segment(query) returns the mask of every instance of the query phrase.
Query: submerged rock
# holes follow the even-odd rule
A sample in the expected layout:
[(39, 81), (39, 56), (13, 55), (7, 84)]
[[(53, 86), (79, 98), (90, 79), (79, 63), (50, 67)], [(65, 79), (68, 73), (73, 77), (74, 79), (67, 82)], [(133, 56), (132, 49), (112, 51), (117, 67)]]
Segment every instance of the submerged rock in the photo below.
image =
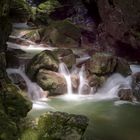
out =
[(27, 75), (32, 79), (35, 79), (36, 78), (36, 74), (37, 74), (39, 70), (43, 68), (48, 70), (57, 71), (58, 69), (58, 60), (56, 56), (54, 55), (52, 51), (46, 50), (42, 52), (33, 57), (29, 63), (27, 68), (26, 71)]
[(45, 90), (49, 91), (49, 92), (48, 96), (52, 96), (61, 95), (67, 92), (67, 87), (66, 82), (64, 78), (61, 74), (51, 71), (45, 70), (46, 69), (43, 69), (39, 70), (39, 71), (37, 75), (37, 83)]
[(44, 136), (44, 140), (48, 138), (48, 139), (52, 139), (69, 140), (81, 140), (84, 133), (88, 125), (88, 121), (87, 117), (81, 115), (77, 115), (65, 113), (59, 112), (48, 112), (46, 113), (40, 117), (38, 123), (38, 127), (40, 134), (43, 139)]

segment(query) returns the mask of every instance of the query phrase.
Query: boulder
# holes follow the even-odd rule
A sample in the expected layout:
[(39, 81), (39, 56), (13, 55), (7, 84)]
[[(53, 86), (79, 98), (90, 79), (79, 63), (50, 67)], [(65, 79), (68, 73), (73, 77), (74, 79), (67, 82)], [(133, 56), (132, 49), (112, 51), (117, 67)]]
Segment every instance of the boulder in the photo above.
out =
[(108, 74), (114, 72), (117, 62), (116, 58), (111, 55), (103, 53), (96, 53), (96, 54), (92, 56), (87, 65), (87, 67), (88, 71), (92, 74), (103, 75)]
[(120, 58), (118, 56), (117, 60), (117, 64), (115, 70), (116, 73), (120, 73), (121, 75), (126, 76), (130, 75), (131, 73), (130, 64), (129, 66), (128, 61), (124, 60), (126, 59)]
[(49, 91), (48, 97), (49, 96), (53, 96), (65, 94), (67, 91), (67, 87), (66, 82), (64, 78), (61, 74), (51, 71), (45, 70), (46, 69), (43, 69), (39, 70), (39, 71), (37, 75), (37, 83), (45, 90)]
[(48, 70), (57, 71), (58, 71), (58, 60), (57, 58), (52, 51), (46, 50), (42, 52), (33, 57), (29, 63), (26, 70), (27, 75), (32, 79), (35, 79), (36, 77), (36, 75), (40, 69), (44, 68)]
[(140, 72), (138, 72), (132, 75), (132, 86), (133, 94), (137, 101), (140, 101)]
[(11, 120), (10, 117), (6, 114), (5, 113), (2, 108), (1, 110), (0, 108), (0, 127), (1, 125), (0, 130), (0, 139), (3, 140), (9, 140), (7, 139), (12, 140), (17, 140), (18, 139), (17, 134), (18, 133), (16, 123)]
[(2, 86), (1, 94), (0, 98), (4, 107), (4, 109), (7, 115), (8, 114), (13, 120), (17, 120), (23, 117), (26, 117), (27, 113), (31, 110), (32, 106), (31, 100), (30, 102), (26, 97), (25, 98), (22, 94), (22, 91), (12, 84), (8, 84), (3, 81)]
[(122, 100), (129, 101), (133, 101), (134, 97), (133, 94), (132, 89), (120, 89), (118, 93), (118, 95), (121, 101)]
[(78, 47), (79, 45), (81, 36), (81, 32), (80, 28), (75, 25), (71, 22), (67, 20), (63, 20), (61, 21), (57, 21), (50, 23), (50, 25), (46, 28), (47, 29), (42, 31), (42, 32), (44, 35), (43, 39), (42, 37), (42, 42), (47, 43), (45, 42), (50, 42), (50, 44), (56, 47), (67, 48)]
[(72, 50), (71, 49), (67, 49), (62, 48), (58, 49), (57, 49), (52, 52), (56, 53), (57, 56), (60, 60), (61, 61), (65, 63), (67, 65), (68, 69), (71, 69), (76, 63), (76, 57)]
[(102, 86), (106, 79), (104, 76), (90, 75), (88, 78), (88, 82), (89, 86), (93, 88), (93, 92), (96, 92), (98, 89), (99, 88)]
[(32, 15), (31, 9), (27, 2), (24, 0), (14, 0), (11, 4), (10, 12), (10, 16), (14, 22), (25, 22), (29, 20)]
[(88, 125), (89, 120), (88, 119), (87, 117), (82, 115), (78, 115), (70, 114), (62, 112), (47, 112), (43, 114), (40, 117), (33, 121), (34, 120), (28, 120), (26, 119), (24, 123), (25, 125), (26, 123), (28, 124), (24, 126), (23, 129), (24, 130), (21, 136), (21, 140), (60, 140), (72, 140), (70, 139), (77, 140), (81, 140)]
[(112, 54), (102, 53), (95, 53), (87, 63), (86, 66), (87, 64), (87, 70), (88, 70), (90, 74), (102, 75), (106, 75), (114, 73), (119, 73), (124, 76), (127, 76), (131, 74), (131, 70), (129, 65), (127, 61), (125, 59), (111, 55)]
[(38, 124), (38, 128), (41, 135), (41, 136), (46, 138), (51, 139), (72, 140), (70, 139), (77, 140), (81, 140), (84, 133), (88, 124), (88, 120), (87, 117), (81, 115), (77, 115), (65, 113), (59, 112), (47, 112), (39, 118)]

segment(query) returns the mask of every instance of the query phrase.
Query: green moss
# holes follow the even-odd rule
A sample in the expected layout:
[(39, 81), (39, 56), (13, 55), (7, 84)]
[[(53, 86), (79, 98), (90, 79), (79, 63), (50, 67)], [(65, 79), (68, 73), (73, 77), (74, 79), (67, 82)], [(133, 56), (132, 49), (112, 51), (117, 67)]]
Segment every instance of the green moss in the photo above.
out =
[(61, 6), (59, 2), (56, 0), (49, 0), (45, 2), (40, 4), (38, 7), (38, 11), (41, 12), (49, 14), (55, 10), (55, 8), (60, 7)]

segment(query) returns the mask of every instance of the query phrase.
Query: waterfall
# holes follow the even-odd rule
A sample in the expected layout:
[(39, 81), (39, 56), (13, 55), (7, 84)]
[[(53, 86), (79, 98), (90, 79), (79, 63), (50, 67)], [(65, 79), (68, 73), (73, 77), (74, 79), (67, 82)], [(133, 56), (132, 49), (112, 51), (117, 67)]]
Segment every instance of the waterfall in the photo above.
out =
[(73, 92), (72, 87), (71, 76), (69, 71), (67, 67), (64, 63), (60, 63), (59, 66), (59, 73), (61, 73), (64, 77), (66, 81), (67, 85), (67, 92), (70, 96)]
[(78, 94), (81, 95), (82, 94), (84, 85), (86, 85), (87, 84), (86, 79), (85, 70), (85, 66), (83, 65), (80, 70), (79, 73), (79, 81)]
[(72, 85), (71, 75), (72, 75), (75, 70), (77, 75), (78, 75), (79, 79), (78, 93), (79, 95), (83, 94), (83, 87), (87, 84), (85, 72), (85, 66), (83, 65), (80, 70), (81, 71), (77, 71), (77, 68), (74, 69), (72, 73), (71, 74), (67, 67), (64, 63), (60, 63), (59, 66), (59, 73), (61, 73), (64, 77), (66, 81), (67, 85), (67, 92), (69, 95), (73, 94)]
[(33, 82), (29, 79), (21, 68), (16, 69), (14, 68), (9, 68), (8, 67), (7, 72), (9, 76), (9, 78), (10, 76), (12, 81), (13, 80), (11, 76), (10, 75), (13, 74), (17, 74), (21, 76), (24, 80), (26, 83), (28, 94), (29, 98), (35, 100), (37, 100), (43, 97), (43, 90), (40, 86)]

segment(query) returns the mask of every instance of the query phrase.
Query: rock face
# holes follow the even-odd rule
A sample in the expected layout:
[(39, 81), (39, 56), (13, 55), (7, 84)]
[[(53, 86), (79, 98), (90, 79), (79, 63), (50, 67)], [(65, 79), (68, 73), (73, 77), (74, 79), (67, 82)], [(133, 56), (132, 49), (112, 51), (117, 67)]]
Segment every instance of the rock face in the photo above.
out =
[(0, 3), (0, 46), (0, 90), (0, 127), (0, 139), (3, 140), (17, 140), (20, 132), (19, 131), (19, 121), (21, 118), (26, 116), (28, 112), (31, 108), (32, 107), (32, 103), (28, 100), (22, 96), (21, 91), (15, 87), (16, 86), (12, 84), (7, 75), (6, 70), (5, 49), (6, 51), (6, 42), (11, 31), (11, 24), (9, 20), (8, 14), (10, 6), (11, 1), (9, 0), (1, 0)]
[(57, 71), (58, 69), (58, 60), (57, 58), (51, 51), (47, 50), (45, 51), (44, 51), (40, 53), (33, 57), (33, 58), (30, 62), (28, 66), (26, 71), (28, 76), (32, 79), (35, 79), (36, 75), (37, 74), (39, 70), (44, 68), (48, 70)]
[(140, 20), (140, 10), (139, 12), (140, 6), (140, 1), (138, 0), (132, 1), (134, 0), (121, 1), (123, 0), (98, 0), (97, 3), (98, 9), (102, 22), (99, 26), (98, 30), (99, 32), (99, 37), (98, 35), (99, 42), (102, 47), (108, 51), (112, 51), (118, 55), (122, 56), (123, 57), (127, 56), (127, 58), (129, 58), (140, 61), (139, 55), (138, 55), (140, 51), (140, 34), (139, 36), (140, 30), (139, 26)]
[(73, 140), (81, 140), (83, 137), (85, 131), (88, 125), (88, 121), (87, 117), (81, 115), (77, 115), (60, 112), (48, 112), (40, 116), (40, 117), (35, 128), (31, 127), (33, 128), (26, 129), (25, 134), (24, 132), (21, 139), (24, 139), (29, 140), (29, 136), (34, 140)]
[(67, 89), (66, 82), (63, 76), (62, 76), (58, 73), (52, 71), (44, 70), (46, 69), (43, 69), (39, 70), (39, 71), (37, 75), (37, 83), (45, 90), (49, 91), (48, 97), (49, 96), (54, 96), (63, 94), (67, 92)]

